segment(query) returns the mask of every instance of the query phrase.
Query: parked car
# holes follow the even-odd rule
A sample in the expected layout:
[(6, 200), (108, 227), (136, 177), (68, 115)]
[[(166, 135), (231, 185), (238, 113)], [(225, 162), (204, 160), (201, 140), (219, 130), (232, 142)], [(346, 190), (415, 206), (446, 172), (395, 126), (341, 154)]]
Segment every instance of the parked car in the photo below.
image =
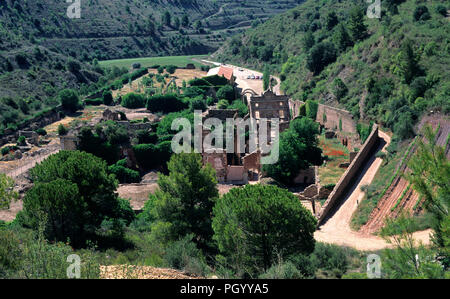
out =
[(247, 75), (247, 79), (251, 79), (251, 78), (250, 74), (248, 77)]
[(259, 80), (260, 78), (260, 76), (256, 76), (256, 79)]
[(255, 79), (255, 75), (251, 75), (251, 79)]

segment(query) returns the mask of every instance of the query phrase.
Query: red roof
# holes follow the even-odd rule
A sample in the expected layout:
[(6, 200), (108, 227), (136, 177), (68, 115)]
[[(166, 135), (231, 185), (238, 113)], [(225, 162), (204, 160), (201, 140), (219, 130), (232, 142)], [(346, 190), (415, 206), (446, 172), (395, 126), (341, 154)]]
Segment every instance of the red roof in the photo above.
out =
[(225, 77), (226, 79), (231, 81), (233, 76), (233, 70), (234, 69), (221, 66), (219, 70), (218, 75), (221, 76)]

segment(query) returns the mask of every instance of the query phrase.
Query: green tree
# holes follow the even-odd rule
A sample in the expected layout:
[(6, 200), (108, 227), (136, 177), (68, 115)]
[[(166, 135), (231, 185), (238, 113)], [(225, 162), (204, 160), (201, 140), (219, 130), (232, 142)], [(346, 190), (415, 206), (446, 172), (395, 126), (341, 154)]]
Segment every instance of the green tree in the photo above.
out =
[(268, 90), (270, 86), (270, 80), (271, 74), (270, 69), (268, 65), (267, 64), (264, 68), (263, 77), (263, 88), (264, 90)]
[(319, 128), (317, 123), (308, 117), (302, 117), (291, 122), (289, 129), (284, 132), (280, 135), (279, 146), (279, 160), (277, 163), (269, 165), (264, 165), (264, 169), (269, 176), (282, 183), (289, 185), (298, 174), (301, 169), (306, 169), (312, 165), (320, 165), (322, 162), (322, 151), (318, 146), (317, 134), (319, 134)]
[(170, 12), (169, 11), (165, 11), (162, 17), (162, 23), (165, 25), (170, 27), (171, 25), (171, 21), (172, 17)]
[(189, 22), (189, 17), (187, 15), (183, 15), (181, 22), (181, 25), (186, 28), (189, 26), (190, 20)]
[(415, 10), (413, 15), (415, 21), (423, 21), (428, 20), (432, 17), (431, 16), (427, 7), (423, 5), (419, 5), (421, 6), (417, 6)]
[(315, 39), (313, 34), (311, 31), (307, 31), (303, 38), (303, 40), (302, 42), (304, 51), (307, 52), (315, 45)]
[(108, 174), (106, 163), (99, 158), (87, 153), (78, 151), (62, 151), (49, 157), (29, 171), (34, 185), (28, 196), (24, 201), (24, 209), (20, 218), (24, 225), (37, 229), (42, 214), (47, 215), (45, 225), (47, 238), (66, 241), (69, 237), (72, 244), (77, 247), (85, 245), (85, 241), (91, 239), (97, 240), (100, 227), (104, 221), (112, 220), (117, 222), (128, 223), (132, 220), (133, 216), (124, 204), (119, 200), (116, 193), (117, 183), (113, 175)]
[(145, 107), (146, 102), (145, 97), (141, 94), (133, 93), (129, 93), (123, 97), (121, 104), (124, 107), (131, 109), (141, 108)]
[(226, 85), (222, 87), (217, 91), (216, 95), (218, 99), (224, 99), (228, 101), (230, 103), (235, 100), (236, 96), (234, 89), (231, 85)]
[(305, 209), (295, 196), (288, 191), (271, 185), (247, 185), (242, 188), (234, 188), (218, 200), (214, 208), (214, 216), (212, 225), (214, 230), (214, 238), (217, 242), (220, 251), (226, 258), (230, 266), (240, 275), (247, 273), (251, 275), (268, 270), (274, 263), (278, 256), (288, 256), (295, 253), (312, 253), (315, 243), (313, 235), (316, 224), (316, 220), (309, 211)]
[(75, 90), (69, 89), (63, 89), (59, 94), (59, 99), (61, 104), (63, 108), (72, 112), (74, 112), (79, 108), (80, 104), (79, 97)]
[(109, 90), (105, 90), (102, 95), (103, 100), (103, 104), (107, 105), (111, 105), (113, 101), (113, 99), (112, 92)]
[(313, 46), (310, 51), (307, 57), (307, 66), (310, 71), (317, 75), (329, 64), (335, 61), (337, 56), (336, 50), (332, 43), (326, 42), (322, 42)]
[(333, 88), (333, 93), (336, 97), (339, 102), (346, 94), (347, 94), (348, 90), (347, 86), (345, 84), (340, 78), (336, 78), (333, 83), (332, 90)]
[[(430, 126), (425, 126), (423, 133), (425, 140), (418, 140), (417, 149), (414, 155), (408, 164), (411, 171), (407, 178), (415, 190), (420, 194), (421, 198), (424, 202), (424, 206), (434, 217), (433, 227), (434, 233), (433, 238), (434, 244), (438, 247), (445, 259), (446, 267), (450, 267), (450, 237), (449, 233), (450, 225), (449, 209), (450, 203), (450, 162), (446, 155), (445, 147), (437, 146), (437, 136), (438, 128), (435, 132)], [(447, 138), (447, 147), (449, 140)]]
[(318, 102), (313, 100), (309, 100), (311, 99), (307, 100), (305, 104), (305, 108), (306, 116), (312, 120), (315, 121), (317, 117), (318, 107)]
[(330, 12), (329, 14), (328, 12), (325, 22), (327, 30), (332, 30), (339, 22), (338, 18), (335, 12)]
[(10, 208), (9, 207), (10, 203), (15, 200), (17, 200), (19, 196), (17, 192), (13, 189), (15, 184), (13, 179), (5, 174), (4, 173), (0, 173), (0, 209)]
[(337, 26), (337, 27), (333, 36), (333, 39), (336, 45), (338, 50), (340, 53), (344, 52), (347, 48), (353, 45), (352, 39), (351, 38), (344, 25), (342, 23)]
[(144, 213), (155, 219), (160, 223), (166, 223), (170, 228), (168, 238), (173, 240), (177, 240), (182, 237), (191, 233), (195, 236), (194, 240), (201, 249), (207, 249), (211, 247), (211, 241), (213, 233), (211, 226), (211, 216), (213, 207), (218, 196), (216, 173), (209, 163), (203, 167), (202, 158), (199, 154), (190, 154), (184, 153), (173, 155), (168, 163), (169, 175), (159, 174), (158, 183), (159, 188), (154, 195), (150, 195), (150, 200), (145, 206)]
[(364, 22), (365, 14), (364, 9), (360, 6), (355, 6), (351, 9), (348, 24), (347, 26), (349, 30), (352, 37), (352, 40), (355, 42), (359, 41), (363, 39), (367, 36), (367, 27)]
[(415, 53), (413, 43), (411, 40), (407, 39), (403, 43), (399, 52), (394, 58), (393, 72), (401, 77), (406, 84), (410, 84), (415, 77), (420, 73), (419, 60), (419, 56)]

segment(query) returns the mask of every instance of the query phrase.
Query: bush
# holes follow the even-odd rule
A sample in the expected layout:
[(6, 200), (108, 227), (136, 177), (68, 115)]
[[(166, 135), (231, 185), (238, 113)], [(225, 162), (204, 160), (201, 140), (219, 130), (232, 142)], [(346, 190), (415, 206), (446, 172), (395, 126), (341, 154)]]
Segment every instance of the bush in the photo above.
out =
[(415, 8), (414, 15), (413, 15), (415, 20), (418, 21), (423, 21), (428, 20), (432, 17), (431, 16), (427, 7), (423, 5), (421, 5)]
[(218, 105), (217, 103), (217, 108), (220, 109), (227, 109), (229, 104), (230, 103), (226, 100), (219, 100)]
[(61, 136), (66, 135), (68, 131), (66, 127), (64, 125), (60, 124), (59, 123), (58, 130), (58, 135)]
[(47, 135), (47, 131), (45, 129), (41, 128), (40, 128), (36, 130), (36, 133), (40, 135), (41, 136), (45, 136)]
[(3, 147), (1, 150), (2, 157), (3, 156), (8, 155), (10, 151), (11, 150), (9, 146), (5, 146), (7, 147)]
[(19, 136), (19, 138), (17, 140), (17, 145), (20, 146), (25, 146), (27, 145), (25, 136)]
[(147, 109), (152, 112), (160, 112), (164, 113), (177, 112), (185, 109), (189, 106), (179, 98), (178, 98), (176, 94), (168, 94), (164, 95), (156, 95), (149, 98), (147, 102)]
[(307, 66), (310, 71), (317, 75), (328, 65), (336, 60), (337, 55), (335, 47), (331, 43), (327, 42), (323, 42), (313, 46), (307, 57)]
[(296, 268), (294, 264), (288, 261), (289, 262), (280, 263), (275, 265), (270, 268), (263, 274), (258, 277), (261, 279), (299, 279), (303, 278), (303, 277), (300, 271)]
[(111, 105), (113, 101), (113, 99), (112, 92), (109, 90), (105, 90), (102, 95), (103, 100), (103, 104), (107, 105)]
[(140, 144), (133, 147), (133, 148), (138, 165), (144, 169), (151, 170), (165, 165), (167, 161), (169, 161), (171, 154), (171, 141), (166, 141), (156, 145), (152, 144)]
[(158, 135), (155, 133), (149, 131), (143, 130), (139, 130), (136, 132), (136, 136), (139, 144), (155, 144), (158, 140)]
[(145, 98), (143, 95), (134, 93), (129, 93), (123, 97), (121, 104), (122, 106), (130, 109), (134, 109), (141, 108), (145, 107)]
[(178, 67), (174, 65), (169, 65), (165, 67), (166, 71), (170, 74), (174, 74)]
[(103, 104), (103, 100), (102, 98), (98, 98), (96, 99), (85, 99), (85, 101), (84, 101), (86, 105), (93, 106), (98, 106), (102, 104)]
[(122, 184), (125, 184), (136, 183), (140, 182), (140, 176), (139, 172), (128, 168), (121, 165), (118, 165), (120, 161), (116, 164), (108, 167), (108, 172), (114, 175), (115, 175), (116, 179)]
[(139, 63), (133, 63), (132, 66), (133, 69), (137, 69), (141, 68), (141, 64)]
[(205, 276), (208, 269), (204, 258), (201, 251), (197, 248), (196, 244), (192, 240), (195, 235), (190, 234), (171, 244), (166, 248), (166, 253), (164, 257), (167, 262), (171, 268), (173, 268), (185, 271), (190, 274), (195, 274), (201, 276)]
[(67, 64), (67, 68), (70, 72), (75, 73), (79, 72), (81, 68), (80, 64), (77, 62), (73, 60), (69, 60)]
[(79, 102), (79, 97), (75, 90), (69, 89), (63, 89), (59, 94), (59, 99), (61, 104), (63, 108), (69, 111), (74, 112), (78, 109), (80, 105)]
[(231, 85), (226, 85), (220, 88), (219, 89), (216, 94), (218, 99), (224, 99), (228, 101), (230, 103), (235, 100), (236, 96), (234, 89)]
[(436, 12), (440, 14), (445, 17), (447, 16), (447, 9), (446, 7), (442, 5), (438, 5), (436, 8)]

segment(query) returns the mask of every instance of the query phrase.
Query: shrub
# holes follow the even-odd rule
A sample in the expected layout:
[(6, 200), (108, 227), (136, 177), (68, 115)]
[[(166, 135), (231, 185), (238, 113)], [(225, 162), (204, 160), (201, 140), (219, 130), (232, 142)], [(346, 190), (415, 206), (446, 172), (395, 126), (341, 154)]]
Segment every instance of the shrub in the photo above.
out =
[(413, 15), (415, 20), (418, 21), (423, 21), (427, 20), (431, 18), (431, 16), (427, 7), (423, 5), (421, 5), (417, 7), (416, 8)]
[(67, 64), (67, 68), (70, 72), (75, 73), (79, 72), (81, 68), (80, 64), (77, 62), (73, 60), (69, 60)]
[(41, 136), (45, 136), (47, 135), (47, 131), (45, 129), (41, 128), (40, 128), (36, 130), (36, 133), (40, 135)]
[(217, 103), (217, 108), (220, 109), (227, 109), (229, 104), (230, 103), (226, 100), (219, 100), (218, 105)]
[(150, 97), (147, 102), (147, 109), (152, 112), (160, 112), (164, 113), (177, 112), (185, 109), (189, 106), (179, 98), (178, 98), (176, 94), (168, 94), (164, 95), (158, 95)]
[(128, 168), (121, 165), (118, 165), (119, 163), (115, 164), (108, 167), (108, 172), (112, 174), (114, 174), (118, 181), (122, 184), (136, 183), (140, 182), (140, 176), (139, 172)]
[(5, 146), (7, 147), (3, 147), (1, 150), (2, 157), (3, 156), (8, 155), (10, 151), (11, 150), (9, 146)]
[(121, 104), (122, 106), (130, 109), (134, 109), (141, 108), (145, 107), (145, 98), (143, 95), (134, 93), (129, 93), (123, 97)]
[(111, 105), (113, 101), (113, 99), (112, 92), (109, 90), (105, 90), (102, 95), (103, 100), (103, 104), (107, 105)]
[(132, 66), (133, 69), (137, 69), (141, 68), (141, 64), (139, 63), (133, 63)]
[(326, 66), (336, 60), (336, 50), (332, 43), (327, 42), (323, 42), (313, 46), (307, 57), (307, 68), (311, 71), (316, 75), (320, 73)]
[(440, 14), (445, 17), (446, 15), (447, 17), (447, 8), (443, 5), (438, 5), (436, 8), (436, 12)]
[(148, 170), (157, 168), (165, 165), (166, 162), (169, 161), (171, 154), (171, 141), (166, 141), (156, 145), (152, 144), (140, 144), (133, 147), (133, 148), (138, 165), (143, 168)]
[(74, 112), (80, 107), (79, 100), (78, 94), (74, 91), (76, 90), (68, 89), (63, 89), (59, 94), (59, 99), (63, 108), (72, 112)]
[(61, 136), (66, 135), (67, 133), (67, 129), (64, 125), (60, 124), (59, 125), (57, 131), (58, 129), (58, 135)]
[(166, 71), (170, 74), (174, 74), (178, 67), (174, 65), (169, 65), (165, 67)]
[(234, 89), (231, 85), (226, 85), (220, 88), (219, 89), (216, 94), (218, 99), (224, 99), (228, 101), (230, 103), (235, 100), (236, 96)]
[(207, 271), (208, 267), (203, 256), (201, 251), (197, 248), (196, 244), (192, 240), (195, 235), (191, 234), (187, 235), (179, 240), (174, 242), (168, 246), (166, 250), (165, 259), (168, 263), (171, 268), (173, 268), (186, 271), (190, 274), (195, 274), (201, 276), (205, 276)]
[(17, 141), (17, 145), (20, 146), (26, 146), (27, 142), (26, 144), (26, 140), (25, 136), (19, 136), (18, 140)]
[(85, 101), (84, 101), (86, 105), (94, 106), (98, 106), (102, 104), (103, 104), (103, 99), (101, 98), (97, 98), (95, 99), (85, 99)]
[(139, 144), (154, 144), (156, 143), (158, 139), (158, 135), (155, 133), (149, 131), (143, 130), (139, 130), (136, 132), (136, 136)]
[(303, 277), (300, 271), (296, 268), (294, 264), (288, 261), (289, 262), (279, 263), (277, 264), (268, 269), (265, 273), (259, 276), (260, 279), (299, 279), (303, 278)]

